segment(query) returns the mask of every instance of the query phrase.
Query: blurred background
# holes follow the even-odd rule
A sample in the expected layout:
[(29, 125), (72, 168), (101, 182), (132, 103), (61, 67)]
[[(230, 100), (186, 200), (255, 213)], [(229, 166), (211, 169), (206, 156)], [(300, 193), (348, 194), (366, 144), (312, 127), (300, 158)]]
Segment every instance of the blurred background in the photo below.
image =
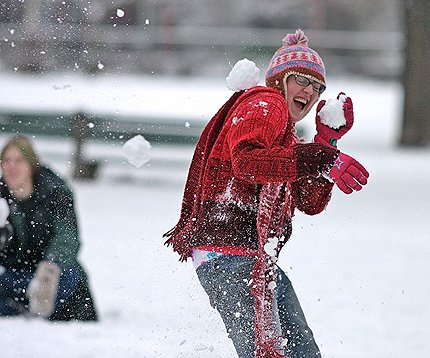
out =
[(349, 71), (371, 75), (395, 77), (400, 74), (402, 62), (400, 55), (404, 44), (401, 22), (401, 1), (382, 0), (375, 3), (369, 0), (351, 1), (340, 0), (320, 1), (278, 1), (262, 2), (255, 0), (242, 1), (158, 0), (116, 0), (112, 1), (94, 0), (34, 0), (30, 1), (9, 0), (1, 2), (2, 67), (9, 70), (28, 71), (79, 70), (90, 73), (99, 71), (101, 62), (105, 71), (129, 71), (143, 73), (163, 73), (187, 75), (217, 75), (226, 67), (224, 62), (245, 56), (251, 56), (265, 63), (287, 31), (302, 27), (308, 31), (314, 47), (321, 51), (332, 71)]
[[(224, 80), (235, 63), (245, 57), (256, 63), (263, 75), (272, 53), (281, 46), (283, 36), (301, 27), (309, 38), (309, 45), (320, 53), (326, 64), (329, 85), (322, 98), (331, 98), (344, 90), (353, 98), (356, 120), (352, 131), (340, 146), (363, 162), (371, 173), (369, 185), (355, 196), (346, 196), (335, 190), (331, 206), (321, 216), (309, 218), (297, 215), (294, 236), (280, 258), (280, 265), (288, 270), (326, 358), (357, 358), (428, 357), (429, 347), (426, 327), (430, 318), (429, 297), (429, 211), (430, 109), (430, 0), (421, 0), (0, 0), (0, 144), (15, 133), (31, 135), (43, 160), (71, 180), (78, 205), (83, 245), (80, 257), (89, 271), (101, 320), (98, 324), (59, 324), (23, 318), (2, 319), (0, 326), (9, 343), (3, 345), (2, 357), (152, 357), (172, 358), (231, 357), (235, 355), (219, 318), (211, 308), (196, 279), (191, 264), (178, 264), (176, 255), (164, 247), (162, 236), (178, 218), (183, 188), (194, 145), (204, 125), (231, 94)], [(138, 169), (127, 163), (122, 152), (124, 141), (140, 133), (152, 144), (150, 161)], [(304, 119), (303, 132), (310, 135), (315, 131), (313, 118)]]
[(30, 1), (9, 0), (1, 2), (0, 16), (2, 41), (1, 54), (1, 65), (4, 70), (42, 72), (68, 70), (96, 73), (100, 71), (184, 75), (224, 75), (225, 64), (247, 56), (266, 65), (272, 54), (280, 45), (285, 34), (298, 28), (306, 29), (313, 46), (321, 53), (331, 73), (347, 72), (383, 77), (398, 78), (403, 66), (402, 52), (404, 45), (402, 10), (403, 3), (399, 0), (381, 0), (376, 3), (370, 0), (350, 1), (340, 0), (318, 1), (309, 0), (295, 1), (221, 0), (217, 1), (199, 0), (115, 0), (111, 1), (95, 0), (34, 0)]
[[(197, 0), (30, 0), (1, 0), (0, 5), (0, 72), (39, 75), (66, 73), (78, 73), (89, 78), (111, 75), (127, 74), (153, 76), (172, 76), (186, 78), (223, 78), (236, 61), (245, 57), (251, 59), (264, 71), (272, 54), (280, 45), (285, 34), (299, 28), (303, 28), (310, 39), (310, 45), (324, 57), (329, 78), (335, 76), (364, 76), (379, 80), (398, 81), (405, 89), (405, 105), (399, 144), (408, 145), (428, 145), (430, 126), (422, 113), (428, 112), (429, 101), (422, 101), (422, 93), (429, 93), (429, 56), (428, 43), (429, 3), (423, 0), (364, 0), (288, 1), (274, 0), (263, 2), (256, 0), (219, 1)], [(69, 127), (76, 123), (76, 117), (95, 113), (61, 113), (50, 119), (39, 109), (39, 120), (33, 118), (33, 125), (18, 126), (15, 122), (28, 122), (23, 113), (12, 113), (16, 118), (6, 118), (10, 113), (3, 111), (4, 131), (36, 131), (43, 125), (45, 134), (54, 134), (63, 129), (58, 118), (63, 115)], [(119, 132), (125, 132), (130, 136), (136, 133), (139, 119), (128, 120), (118, 115), (104, 123), (105, 118), (92, 119), (99, 122), (104, 133), (91, 133), (104, 139), (116, 137)], [(195, 126), (195, 131), (187, 134), (174, 126), (157, 132), (154, 128), (161, 125), (159, 119), (150, 121), (146, 118), (148, 133), (151, 139), (195, 141), (202, 127)], [(63, 133), (72, 134), (77, 131), (67, 130)]]

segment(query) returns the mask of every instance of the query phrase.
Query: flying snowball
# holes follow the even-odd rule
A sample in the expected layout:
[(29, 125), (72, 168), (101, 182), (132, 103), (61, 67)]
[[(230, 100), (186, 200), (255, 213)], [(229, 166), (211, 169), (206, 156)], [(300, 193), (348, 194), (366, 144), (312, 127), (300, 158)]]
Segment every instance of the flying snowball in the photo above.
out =
[(228, 88), (236, 92), (243, 90), (248, 89), (257, 85), (259, 81), (260, 77), (260, 70), (256, 67), (255, 63), (245, 58), (241, 60), (236, 63), (226, 79)]
[(134, 166), (138, 168), (150, 160), (150, 154), (151, 144), (141, 135), (136, 135), (136, 136), (127, 141), (123, 146), (123, 152), (129, 163)]
[(343, 105), (347, 97), (345, 95), (341, 95), (338, 99), (328, 99), (318, 114), (321, 119), (321, 123), (322, 123), (334, 129), (337, 129), (346, 124), (346, 120), (344, 114)]

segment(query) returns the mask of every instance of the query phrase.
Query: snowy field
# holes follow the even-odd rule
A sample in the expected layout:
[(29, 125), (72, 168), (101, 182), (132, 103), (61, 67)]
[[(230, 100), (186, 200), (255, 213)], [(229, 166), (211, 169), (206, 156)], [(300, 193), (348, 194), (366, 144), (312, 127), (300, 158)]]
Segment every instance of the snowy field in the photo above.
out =
[[(370, 181), (363, 191), (347, 196), (336, 190), (326, 211), (316, 217), (306, 217), (298, 212), (295, 217), (293, 235), (281, 254), (280, 263), (292, 280), (310, 325), (325, 358), (429, 358), (430, 344), (427, 333), (430, 320), (430, 266), (429, 202), (430, 194), (430, 149), (410, 150), (396, 148), (402, 109), (402, 92), (398, 83), (378, 82), (356, 78), (329, 79), (329, 88), (323, 95), (324, 100), (333, 97), (342, 90), (353, 98), (357, 123), (339, 145), (342, 150), (358, 158), (370, 171)], [(138, 169), (127, 163), (122, 154), (121, 143), (90, 143), (86, 148), (87, 156), (102, 161), (99, 181), (75, 182), (70, 180), (72, 142), (37, 137), (33, 140), (43, 159), (69, 179), (75, 193), (83, 244), (80, 257), (89, 274), (101, 320), (96, 323), (52, 323), (37, 319), (11, 318), (0, 320), (1, 357), (83, 357), (112, 358), (123, 357), (198, 358), (202, 357), (225, 358), (235, 357), (234, 349), (216, 312), (212, 310), (190, 263), (179, 263), (175, 254), (163, 245), (162, 234), (173, 226), (178, 218), (183, 187), (192, 151), (192, 147), (152, 144), (150, 161)], [(120, 113), (145, 111), (139, 104), (139, 100), (159, 103), (158, 110), (168, 116), (165, 111), (208, 119), (230, 94), (223, 80), (190, 80), (142, 78), (83, 80), (79, 78), (45, 78), (31, 83), (38, 89), (31, 93), (26, 79), (8, 76), (3, 77), (0, 103), (30, 107), (48, 103), (52, 107), (71, 108), (76, 101), (96, 109), (104, 105)], [(307, 137), (312, 135), (314, 111), (304, 121)], [(159, 97), (160, 88), (166, 88), (167, 97)], [(55, 99), (50, 91), (66, 94)], [(7, 138), (1, 135), (0, 144)], [(149, 109), (157, 112), (157, 105)], [(149, 100), (156, 93), (157, 99)]]

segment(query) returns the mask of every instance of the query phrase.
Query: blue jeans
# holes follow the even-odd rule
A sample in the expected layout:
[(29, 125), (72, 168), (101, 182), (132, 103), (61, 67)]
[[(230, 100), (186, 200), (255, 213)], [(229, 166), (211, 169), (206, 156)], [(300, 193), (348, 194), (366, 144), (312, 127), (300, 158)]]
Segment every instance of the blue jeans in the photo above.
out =
[[(10, 316), (24, 314), (28, 314), (28, 299), (25, 294), (29, 283), (33, 277), (34, 273), (25, 271), (14, 271), (0, 267), (0, 316)], [(79, 267), (73, 267), (62, 271), (60, 278), (54, 312), (60, 312), (69, 299), (73, 294), (79, 285), (81, 277), (81, 272)]]
[[(249, 282), (256, 258), (247, 256), (223, 255), (199, 266), (196, 271), (201, 284), (208, 295), (211, 304), (221, 315), (229, 336), (232, 340), (239, 358), (255, 358), (254, 303), (254, 299), (250, 291)], [(288, 341), (285, 352), (289, 358), (309, 358), (322, 357), (315, 342), (312, 331), (308, 326), (299, 302), (289, 279), (281, 269), (277, 266), (277, 284), (275, 291), (281, 333)]]

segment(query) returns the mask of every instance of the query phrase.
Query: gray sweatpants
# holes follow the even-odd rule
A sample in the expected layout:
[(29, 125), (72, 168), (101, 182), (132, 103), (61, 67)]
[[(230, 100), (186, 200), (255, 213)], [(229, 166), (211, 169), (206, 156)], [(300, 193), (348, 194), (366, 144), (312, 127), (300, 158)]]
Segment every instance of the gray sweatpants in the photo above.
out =
[[(220, 313), (227, 330), (229, 336), (232, 340), (239, 358), (255, 358), (254, 303), (254, 299), (250, 290), (249, 283), (252, 269), (256, 259), (248, 256), (223, 255), (199, 266), (196, 271), (201, 284), (208, 295), (212, 306)], [(309, 358), (322, 357), (315, 342), (312, 331), (308, 326), (299, 302), (289, 279), (281, 269), (277, 266), (277, 285), (275, 289), (281, 331), (283, 336), (288, 339), (286, 354), (291, 358)]]

